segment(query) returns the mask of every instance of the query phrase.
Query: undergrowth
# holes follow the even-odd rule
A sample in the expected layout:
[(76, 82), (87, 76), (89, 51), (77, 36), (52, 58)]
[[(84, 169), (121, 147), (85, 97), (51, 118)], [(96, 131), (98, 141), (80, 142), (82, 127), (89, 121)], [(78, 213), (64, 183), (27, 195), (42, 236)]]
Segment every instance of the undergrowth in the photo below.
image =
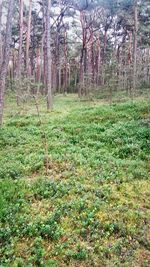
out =
[[(4, 127), (0, 130), (0, 204), (1, 228), (0, 232), (1, 244), (1, 266), (130, 266), (150, 266), (149, 239), (149, 211), (150, 189), (149, 185), (150, 163), (150, 102), (145, 100), (115, 104), (111, 106), (97, 102), (79, 102), (73, 97), (56, 97), (55, 110), (51, 113), (46, 113), (42, 101), (39, 106), (42, 119), (42, 125), (40, 125), (34, 107), (25, 104), (24, 110), (10, 109), (14, 102), (9, 99), (9, 105), (6, 110)], [(43, 130), (46, 135), (48, 143), (49, 163), (48, 177), (45, 173), (45, 154), (42, 139)]]

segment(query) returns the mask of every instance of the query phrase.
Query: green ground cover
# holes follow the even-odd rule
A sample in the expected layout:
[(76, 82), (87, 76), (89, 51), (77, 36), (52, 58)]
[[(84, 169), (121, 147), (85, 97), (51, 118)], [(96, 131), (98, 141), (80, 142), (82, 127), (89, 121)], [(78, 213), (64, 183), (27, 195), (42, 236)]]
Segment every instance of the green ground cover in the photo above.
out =
[[(133, 102), (128, 102), (110, 105), (97, 101), (80, 101), (74, 96), (62, 97), (58, 95), (55, 99), (55, 108), (53, 112), (47, 113), (41, 100), (39, 106), (42, 126), (39, 121), (34, 103), (25, 103), (23, 107), (16, 107), (13, 99), (7, 98), (4, 125), (0, 132), (0, 213), (1, 227), (0, 231), (1, 247), (0, 257), (2, 266), (87, 266), (95, 266), (102, 267), (121, 266), (146, 267), (150, 266), (150, 245), (149, 212), (150, 190), (149, 180), (150, 174), (150, 100), (137, 99)], [(49, 166), (47, 176), (45, 172), (46, 159), (45, 149), (45, 134), (48, 144)]]

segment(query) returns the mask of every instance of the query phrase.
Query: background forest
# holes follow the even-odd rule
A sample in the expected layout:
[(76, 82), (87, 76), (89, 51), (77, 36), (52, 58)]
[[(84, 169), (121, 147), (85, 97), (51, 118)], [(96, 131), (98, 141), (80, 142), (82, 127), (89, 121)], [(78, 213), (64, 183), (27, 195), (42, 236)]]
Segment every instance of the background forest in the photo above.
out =
[(7, 89), (15, 91), (18, 105), (26, 98), (33, 94), (37, 95), (41, 94), (47, 96), (47, 108), (52, 110), (52, 95), (56, 93), (78, 93), (79, 97), (100, 94), (109, 97), (110, 102), (114, 92), (124, 92), (132, 98), (141, 91), (149, 87), (150, 77), (150, 4), (148, 0), (141, 1), (123, 0), (91, 0), (73, 1), (69, 0), (63, 1), (15, 1), (0, 2), (0, 50), (1, 82), (0, 113), (2, 118), (3, 100), (4, 96), (4, 81), (7, 75)]

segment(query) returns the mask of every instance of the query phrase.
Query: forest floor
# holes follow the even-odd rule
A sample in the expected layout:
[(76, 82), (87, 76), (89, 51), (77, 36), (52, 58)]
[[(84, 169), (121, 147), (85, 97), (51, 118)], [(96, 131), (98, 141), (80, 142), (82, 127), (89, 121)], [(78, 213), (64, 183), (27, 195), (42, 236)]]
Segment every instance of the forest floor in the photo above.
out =
[[(48, 266), (53, 267), (74, 266), (89, 267), (93, 266), (102, 267), (122, 266), (139, 267), (150, 267), (150, 234), (149, 221), (150, 185), (149, 181), (150, 173), (150, 101), (142, 99), (111, 105), (97, 101), (79, 101), (76, 96), (69, 96), (65, 97), (57, 96), (55, 100), (55, 108), (53, 112), (47, 112), (43, 101), (39, 103), (39, 108), (42, 124), (40, 125), (35, 106), (33, 102), (17, 108), (13, 99), (7, 99), (5, 113), (4, 125), (0, 132), (0, 215), (1, 223), (0, 227), (1, 249), (0, 255), (2, 267), (9, 266)], [(46, 152), (48, 148), (49, 165), (46, 176)]]

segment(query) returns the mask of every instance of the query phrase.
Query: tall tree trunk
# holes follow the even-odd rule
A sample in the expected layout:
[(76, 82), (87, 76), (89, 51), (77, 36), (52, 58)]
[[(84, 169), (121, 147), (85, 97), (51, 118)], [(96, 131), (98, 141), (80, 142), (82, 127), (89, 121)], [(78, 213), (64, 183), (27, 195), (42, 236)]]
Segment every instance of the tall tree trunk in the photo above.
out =
[(0, 0), (0, 66), (1, 68), (2, 60), (2, 32), (1, 34), (2, 30), (2, 0)]
[(19, 49), (18, 53), (17, 68), (16, 76), (17, 80), (17, 104), (19, 104), (19, 97), (21, 86), (21, 74), (22, 58), (22, 51), (23, 35), (23, 0), (20, 0), (20, 9), (19, 14), (20, 18), (19, 25)]
[(95, 62), (96, 68), (96, 84), (99, 85), (100, 83), (100, 73), (101, 59), (101, 49), (100, 36), (98, 36), (97, 44), (96, 59), (96, 64)]
[(3, 57), (2, 64), (0, 70), (0, 125), (2, 125), (3, 114), (4, 102), (4, 97), (5, 87), (7, 72), (9, 61), (10, 51), (10, 47), (12, 39), (12, 22), (13, 12), (14, 4), (14, 0), (9, 0), (8, 12), (7, 17), (6, 30), (5, 35), (4, 46)]
[(37, 64), (36, 73), (36, 82), (39, 83), (40, 83), (41, 79), (41, 49), (42, 48), (38, 47), (36, 53), (36, 60)]
[(135, 93), (137, 84), (137, 39), (138, 23), (138, 9), (137, 0), (134, 0), (134, 34), (133, 49), (133, 90), (132, 97)]
[(29, 0), (29, 12), (28, 21), (27, 30), (26, 45), (26, 72), (27, 76), (30, 76), (30, 72), (29, 69), (30, 71), (29, 64), (29, 54), (30, 42), (31, 26), (31, 22), (32, 6), (32, 0)]
[(37, 89), (37, 96), (40, 92), (40, 88), (41, 78), (41, 50), (39, 46), (37, 49), (37, 66), (36, 75)]
[(20, 17), (19, 26), (19, 49), (18, 54), (17, 69), (17, 74), (16, 72), (17, 79), (20, 79), (21, 77), (21, 73), (22, 57), (22, 50), (23, 34), (23, 0), (20, 0), (20, 9), (19, 13)]
[(107, 42), (107, 33), (108, 29), (105, 29), (104, 38), (104, 45), (102, 59), (102, 84), (104, 87), (105, 81), (106, 76), (105, 78), (106, 75), (105, 74), (105, 70), (106, 56)]
[(89, 65), (89, 70), (90, 76), (90, 80), (88, 80), (88, 84), (90, 83), (94, 85), (95, 79), (95, 62), (94, 47), (94, 40), (93, 29), (91, 26), (90, 33), (89, 48), (89, 57), (88, 55), (89, 63), (88, 61)]
[(128, 71), (127, 85), (129, 92), (130, 96), (131, 96), (132, 86), (132, 34), (130, 31), (128, 35), (129, 40), (128, 53), (128, 65), (127, 63)]
[(41, 52), (41, 81), (44, 85), (44, 46), (45, 36), (45, 32), (44, 32), (42, 37)]
[(57, 67), (55, 59), (54, 60), (53, 64), (52, 62), (53, 67), (52, 72), (52, 89), (54, 90), (52, 90), (54, 94), (56, 92), (57, 88)]
[(145, 74), (146, 78), (146, 83), (149, 84), (150, 82), (150, 48), (148, 47), (147, 46), (146, 53), (146, 76)]
[(67, 92), (68, 78), (68, 55), (67, 40), (67, 32), (65, 28), (64, 37), (64, 56), (65, 60), (64, 69), (64, 91), (63, 89), (64, 93)]
[(82, 47), (82, 49), (80, 59), (80, 76), (79, 74), (80, 78), (79, 77), (80, 82), (78, 90), (78, 94), (79, 98), (82, 96), (82, 93), (84, 85), (84, 76), (83, 61), (83, 54), (84, 52)]
[(52, 95), (51, 76), (51, 43), (50, 26), (50, 16), (51, 4), (51, 0), (46, 0), (46, 19), (45, 23), (46, 37), (46, 76), (47, 74), (46, 81), (47, 99), (47, 110), (52, 110), (53, 106)]
[(58, 86), (58, 92), (61, 93), (61, 65), (60, 63), (59, 69), (59, 73)]
[(62, 15), (60, 19), (60, 20), (57, 25), (56, 32), (56, 42), (55, 55), (56, 69), (56, 73), (55, 77), (56, 79), (55, 83), (56, 87), (56, 90), (61, 91), (59, 90), (61, 87), (60, 83), (61, 85), (61, 83), (59, 67), (61, 68), (60, 65), (60, 34), (61, 24), (63, 17)]
[[(83, 90), (85, 95), (87, 95), (87, 87), (86, 89), (87, 81), (87, 64), (88, 66), (87, 61), (87, 48), (86, 45), (84, 51), (83, 49), (84, 53), (83, 62), (84, 70), (83, 85), (83, 89), (85, 90)], [(86, 85), (85, 83), (86, 80)]]
[(78, 92), (78, 96), (81, 97), (85, 89), (85, 76), (87, 68), (87, 33), (85, 17), (85, 12), (81, 11), (80, 11), (80, 21), (82, 29), (82, 47), (80, 59), (80, 73), (79, 78), (80, 76), (79, 80), (80, 82)]
[(46, 90), (47, 85), (46, 87), (47, 81), (47, 62), (46, 47), (46, 35), (45, 37), (43, 51), (43, 59), (44, 63), (43, 70), (43, 78), (45, 90), (44, 88), (44, 94), (47, 95), (47, 88)]

